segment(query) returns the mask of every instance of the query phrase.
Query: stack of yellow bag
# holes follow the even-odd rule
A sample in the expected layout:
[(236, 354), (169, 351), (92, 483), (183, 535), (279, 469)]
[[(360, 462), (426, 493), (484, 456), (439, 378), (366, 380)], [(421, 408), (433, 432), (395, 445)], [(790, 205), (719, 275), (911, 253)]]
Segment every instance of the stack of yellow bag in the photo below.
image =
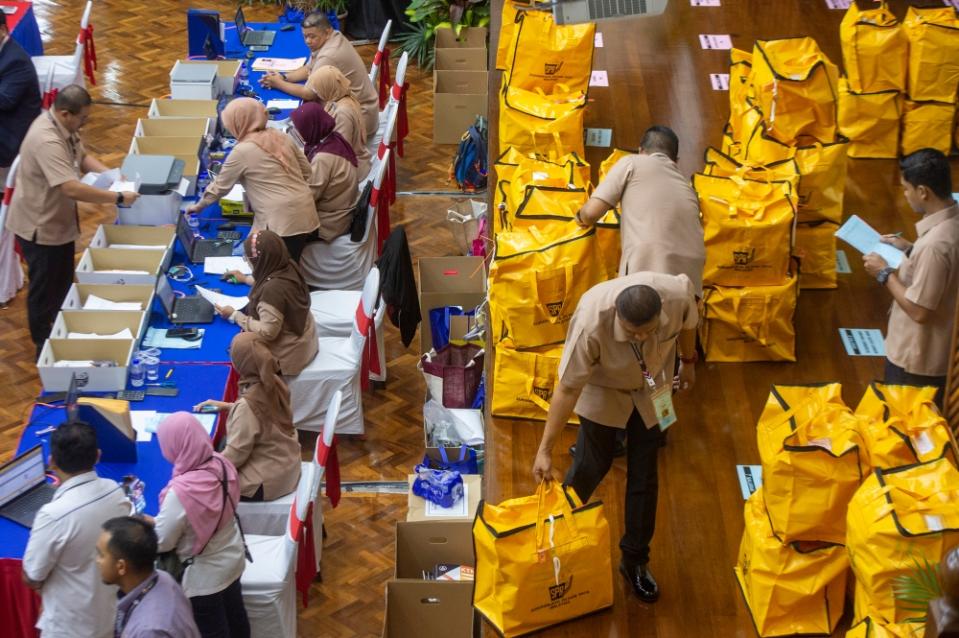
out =
[(843, 613), (848, 564), (845, 548), (847, 506), (866, 472), (856, 417), (841, 399), (839, 383), (816, 386), (774, 386), (758, 423), (757, 435), (763, 470), (763, 486), (750, 497), (745, 506), (745, 529), (735, 572), (759, 635), (831, 634)]
[(895, 158), (898, 152), (905, 156), (923, 147), (936, 148), (948, 154), (953, 145), (952, 136), (956, 112), (959, 83), (959, 16), (953, 8), (909, 8), (904, 21), (899, 22), (883, 1), (873, 9), (861, 10), (852, 2), (841, 24), (840, 33), (846, 77), (841, 80), (839, 118), (841, 132), (851, 140), (849, 156), (868, 158)]
[(619, 258), (618, 214), (612, 210), (596, 227), (584, 230), (573, 219), (591, 192), (590, 167), (583, 159), (583, 118), (594, 43), (595, 25), (557, 26), (547, 11), (516, 10), (519, 4), (506, 0), (496, 66), (504, 71), (501, 95), (499, 139), (501, 153), (494, 165), (496, 173), (493, 225), (495, 248), (489, 270), (490, 331), (496, 348), (492, 388), (491, 410), (494, 415), (515, 418), (545, 419), (570, 318), (585, 290), (616, 275)]
[(731, 53), (730, 82), (730, 119), (724, 131), (723, 153), (751, 169), (781, 167), (784, 161), (794, 159), (799, 178), (794, 190), (797, 215), (794, 252), (799, 261), (799, 287), (806, 289), (836, 288), (835, 256), (836, 244), (834, 233), (841, 221), (848, 140), (839, 133), (837, 105), (838, 69), (819, 48), (813, 38), (791, 38), (780, 40), (757, 41), (752, 52), (733, 49)]

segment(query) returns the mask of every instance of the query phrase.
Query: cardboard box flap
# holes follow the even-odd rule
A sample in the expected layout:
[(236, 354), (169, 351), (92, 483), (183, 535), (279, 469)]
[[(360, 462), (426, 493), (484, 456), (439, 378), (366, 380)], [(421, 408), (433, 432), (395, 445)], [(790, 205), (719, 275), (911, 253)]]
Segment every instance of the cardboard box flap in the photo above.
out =
[(203, 118), (155, 119), (139, 119), (136, 126), (135, 137), (199, 137), (208, 134), (209, 119)]
[(199, 117), (218, 118), (217, 108), (219, 100), (196, 100), (184, 99), (176, 100), (155, 98), (152, 102), (149, 112), (149, 117)]
[(218, 68), (215, 64), (208, 62), (191, 65), (186, 65), (177, 59), (169, 74), (171, 82), (193, 84), (207, 84), (212, 85), (215, 81), (218, 72)]
[(423, 572), (432, 572), (437, 564), (445, 563), (475, 566), (475, 559), (473, 550), (472, 520), (462, 521), (397, 521), (395, 556), (397, 578), (423, 579)]
[[(38, 362), (38, 367), (44, 363), (49, 366), (58, 361), (69, 361), (106, 360), (115, 362), (119, 366), (128, 366), (135, 341), (130, 339), (107, 339), (87, 340), (49, 339), (49, 343), (52, 360)], [(63, 368), (68, 371), (71, 368)]]
[(136, 251), (121, 249), (99, 248), (87, 248), (90, 258), (89, 265), (93, 271), (106, 270), (138, 270), (145, 271), (149, 274), (154, 275), (159, 273), (163, 259), (163, 254), (159, 251)]
[(203, 136), (172, 136), (168, 137), (144, 137), (134, 138), (133, 145), (139, 154), (150, 155), (177, 155), (198, 156), (203, 142)]
[(488, 29), (485, 27), (473, 27), (469, 28), (462, 28), (458, 37), (452, 28), (439, 28), (435, 30), (435, 45), (436, 49), (460, 48), (466, 49), (477, 48), (486, 48), (487, 44)]
[(154, 286), (142, 284), (128, 284), (124, 285), (106, 284), (74, 284), (79, 297), (81, 308), (91, 294), (106, 300), (117, 302), (142, 302), (144, 310), (149, 310), (147, 304), (151, 301), (155, 291)]
[(446, 70), (434, 70), (434, 91), (436, 95), (444, 94), (467, 95), (481, 95), (485, 96), (488, 92), (488, 72), (484, 70), (470, 71)]
[(238, 73), (243, 60), (181, 60), (177, 62), (182, 65), (215, 65), (217, 68), (217, 76), (222, 77), (233, 77)]
[(418, 638), (442, 636), (448, 638), (468, 638), (474, 635), (472, 603), (473, 583), (401, 580), (388, 582), (386, 588), (386, 609), (383, 635), (387, 638)]
[(175, 227), (164, 227), (110, 224), (112, 225), (101, 225), (97, 232), (98, 236), (102, 228), (103, 236), (107, 243), (103, 246), (96, 246), (107, 248), (114, 244), (146, 246), (155, 246), (159, 249), (164, 249), (168, 247), (175, 236)]
[(144, 315), (143, 311), (102, 311), (66, 310), (61, 312), (65, 334), (54, 334), (59, 331), (55, 329), (51, 336), (58, 338), (68, 338), (68, 333), (76, 333), (106, 335), (116, 334), (124, 329), (129, 329), (134, 338), (138, 336)]
[(421, 258), (418, 263), (419, 278), (421, 294), (434, 293), (486, 293), (486, 276), (484, 258), (476, 256), (471, 257), (455, 257)]
[(441, 49), (436, 49), (435, 68), (438, 71), (486, 71), (488, 64), (488, 53), (485, 48), (469, 49), (452, 48), (448, 49)]

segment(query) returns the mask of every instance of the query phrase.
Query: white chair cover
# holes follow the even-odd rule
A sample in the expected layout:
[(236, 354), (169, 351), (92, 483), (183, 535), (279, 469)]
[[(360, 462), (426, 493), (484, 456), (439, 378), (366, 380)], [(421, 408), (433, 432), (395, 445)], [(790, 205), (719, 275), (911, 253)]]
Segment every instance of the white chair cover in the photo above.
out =
[(276, 536), (253, 534), (245, 534), (246, 541), (254, 561), (247, 564), (241, 579), (242, 596), (251, 627), (251, 637), (256, 638), (276, 638), (282, 636), (296, 636), (296, 623), (297, 617), (295, 572), (299, 534), (308, 512), (310, 500), (309, 492), (314, 482), (314, 470), (311, 463), (307, 468), (306, 480), (301, 480), (288, 511), (288, 525), (284, 534)]
[(369, 78), (374, 88), (377, 89), (377, 82), (381, 65), (381, 61), (386, 52), (386, 47), (391, 32), (392, 22), (391, 18), (386, 24), (379, 40), (377, 51), (372, 62), (369, 74)]
[(72, 84), (85, 85), (84, 65), (85, 31), (89, 25), (89, 20), (92, 8), (92, 0), (89, 0), (86, 4), (82, 17), (74, 55), (58, 56), (35, 56), (31, 58), (36, 69), (42, 92), (45, 95), (54, 88), (58, 90)]
[(368, 147), (371, 153), (375, 152), (382, 140), (386, 139), (388, 145), (392, 140), (392, 132), (388, 138), (385, 134), (386, 125), (391, 115), (397, 113), (402, 95), (402, 91), (408, 64), (408, 54), (404, 51), (397, 65), (395, 77), (393, 85), (391, 89), (389, 100), (385, 108), (380, 112), (379, 125), (377, 132), (368, 141)]
[[(352, 330), (355, 311), (361, 300), (362, 291), (340, 291), (316, 291), (311, 294), (311, 309), (318, 335), (325, 337), (347, 337)], [(375, 312), (374, 323), (380, 373), (370, 371), (369, 380), (385, 382), (387, 375), (383, 332), (382, 328), (387, 305), (380, 299)]]
[(15, 177), (21, 157), (17, 156), (8, 170), (4, 185), (2, 200), (0, 204), (0, 303), (5, 303), (14, 297), (24, 284), (24, 276), (20, 261), (15, 249), (15, 239), (13, 234), (5, 229), (5, 220), (14, 189)]
[[(318, 431), (322, 428), (327, 408), (336, 392), (342, 392), (342, 399), (335, 431), (342, 434), (362, 434), (365, 430), (362, 405), (361, 376), (362, 358), (366, 340), (366, 332), (360, 322), (360, 317), (355, 317), (350, 335), (346, 337), (320, 337), (318, 355), (299, 375), (286, 378), (291, 394), (295, 426), (300, 429)], [(373, 267), (367, 276), (359, 306), (363, 311), (353, 315), (362, 315), (363, 321), (372, 321), (376, 298), (379, 294), (379, 270)]]
[(376, 206), (379, 199), (379, 193), (388, 163), (388, 153), (387, 160), (380, 163), (374, 176), (374, 185), (369, 207), (365, 233), (360, 242), (353, 242), (349, 235), (340, 236), (330, 242), (317, 241), (307, 244), (301, 256), (300, 265), (307, 283), (311, 287), (323, 290), (361, 290), (364, 285), (364, 280), (372, 268), (377, 252), (377, 237)]

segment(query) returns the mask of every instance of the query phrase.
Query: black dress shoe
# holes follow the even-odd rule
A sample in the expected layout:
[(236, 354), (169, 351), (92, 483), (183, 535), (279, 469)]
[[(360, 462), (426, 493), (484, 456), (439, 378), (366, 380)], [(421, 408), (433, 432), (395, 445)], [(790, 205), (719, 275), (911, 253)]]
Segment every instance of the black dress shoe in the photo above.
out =
[(629, 567), (623, 562), (621, 562), (619, 568), (620, 573), (626, 578), (632, 588), (635, 595), (643, 601), (647, 603), (655, 603), (658, 599), (660, 594), (658, 586), (652, 574), (648, 568), (648, 564), (639, 564)]
[[(617, 441), (614, 447), (614, 457), (621, 457), (625, 456), (626, 452), (626, 444), (620, 441)], [(571, 457), (575, 457), (576, 451), (576, 445), (574, 444), (569, 447), (569, 453)]]

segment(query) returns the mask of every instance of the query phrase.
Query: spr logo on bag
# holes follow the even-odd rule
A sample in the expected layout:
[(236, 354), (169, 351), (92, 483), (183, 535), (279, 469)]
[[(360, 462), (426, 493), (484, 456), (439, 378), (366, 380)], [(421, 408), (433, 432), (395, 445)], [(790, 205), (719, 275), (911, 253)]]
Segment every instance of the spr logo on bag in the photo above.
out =
[(745, 247), (733, 250), (733, 260), (734, 264), (737, 269), (742, 269), (749, 265), (753, 260), (755, 256), (755, 248)]
[(550, 402), (552, 394), (552, 389), (548, 387), (535, 387), (535, 385), (532, 389), (533, 394), (545, 401)]
[(551, 63), (544, 63), (544, 74), (547, 76), (551, 76), (555, 75), (562, 69), (564, 62), (557, 63), (559, 64)]
[(558, 317), (561, 311), (563, 306), (563, 301), (547, 303), (545, 305), (548, 314), (551, 317)]
[(556, 602), (564, 598), (571, 588), (573, 577), (572, 574), (567, 582), (549, 586), (549, 596), (551, 602)]

